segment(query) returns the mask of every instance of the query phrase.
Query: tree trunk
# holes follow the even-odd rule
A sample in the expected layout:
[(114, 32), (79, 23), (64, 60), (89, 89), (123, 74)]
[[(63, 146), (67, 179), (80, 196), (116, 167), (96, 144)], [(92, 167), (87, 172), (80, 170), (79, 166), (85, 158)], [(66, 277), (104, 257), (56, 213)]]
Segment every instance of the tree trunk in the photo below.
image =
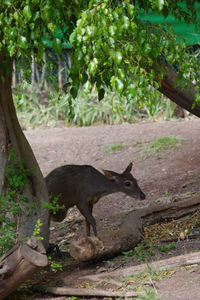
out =
[(9, 252), (0, 259), (0, 273), (1, 277), (0, 282), (0, 299), (3, 299), (13, 291), (21, 284), (25, 281), (31, 278), (34, 273), (41, 270), (41, 268), (46, 267), (48, 263), (48, 259), (47, 258), (45, 249), (42, 243), (34, 237), (24, 243), (15, 245)]
[[(2, 189), (4, 184), (4, 180), (5, 170), (7, 158), (7, 143), (6, 132), (6, 128), (5, 121), (2, 108), (2, 106), (0, 103), (0, 171), (0, 194), (2, 193)], [(1, 98), (1, 94), (0, 96)]]
[(161, 80), (161, 86), (159, 90), (159, 91), (167, 97), (178, 105), (195, 115), (199, 117), (200, 117), (200, 105), (198, 104), (194, 105), (195, 95), (195, 85), (191, 82), (189, 86), (186, 91), (180, 86), (176, 86), (176, 82), (177, 76), (176, 72), (171, 69), (170, 68), (165, 66), (165, 68), (167, 72), (166, 76)]
[[(40, 235), (44, 237), (44, 244), (47, 248), (49, 236), (48, 219), (49, 214), (48, 210), (41, 207), (42, 202), (48, 202), (48, 195), (46, 186), (42, 174), (29, 144), (23, 133), (18, 121), (12, 97), (12, 92), (11, 88), (12, 80), (12, 60), (4, 53), (0, 51), (0, 129), (0, 143), (1, 151), (3, 154), (3, 159), (2, 156), (0, 162), (1, 172), (0, 170), (1, 175), (0, 179), (3, 183), (6, 157), (8, 153), (8, 145), (10, 145), (17, 156), (17, 159), (23, 161), (24, 167), (26, 169), (33, 170), (30, 177), (29, 181), (24, 188), (23, 194), (28, 200), (27, 207), (23, 207), (24, 214), (20, 217), (19, 228), (19, 239), (32, 236), (35, 224), (40, 217), (42, 223)], [(31, 216), (26, 213), (28, 208), (30, 213), (30, 206), (31, 208)]]

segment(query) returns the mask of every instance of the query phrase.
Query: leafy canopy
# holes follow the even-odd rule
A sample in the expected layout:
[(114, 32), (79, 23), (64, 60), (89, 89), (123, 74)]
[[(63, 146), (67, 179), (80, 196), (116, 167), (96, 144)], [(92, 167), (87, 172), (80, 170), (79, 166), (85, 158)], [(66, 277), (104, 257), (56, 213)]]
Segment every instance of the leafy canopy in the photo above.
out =
[(70, 40), (73, 48), (72, 55), (72, 65), (69, 85), (69, 89), (73, 97), (76, 97), (79, 87), (84, 86), (85, 91), (91, 91), (92, 86), (96, 85), (100, 100), (104, 95), (105, 87), (109, 87), (130, 99), (138, 95), (142, 97), (149, 91), (154, 92), (149, 86), (159, 87), (155, 79), (158, 73), (161, 79), (162, 73), (161, 60), (178, 69), (180, 79), (183, 86), (187, 85), (188, 79), (196, 82), (197, 101), (200, 101), (200, 73), (197, 59), (186, 51), (186, 43), (178, 41), (170, 28), (154, 25), (149, 22), (143, 22), (140, 18), (141, 9), (147, 12), (151, 9), (166, 16), (170, 13), (178, 19), (192, 24), (196, 21), (195, 0), (182, 1), (166, 0), (89, 0), (56, 0), (3, 0), (0, 10), (0, 49), (6, 50), (10, 56), (15, 55), (29, 57), (32, 50), (38, 58), (42, 58), (46, 45), (43, 38), (51, 39), (54, 50), (61, 54), (63, 43)]

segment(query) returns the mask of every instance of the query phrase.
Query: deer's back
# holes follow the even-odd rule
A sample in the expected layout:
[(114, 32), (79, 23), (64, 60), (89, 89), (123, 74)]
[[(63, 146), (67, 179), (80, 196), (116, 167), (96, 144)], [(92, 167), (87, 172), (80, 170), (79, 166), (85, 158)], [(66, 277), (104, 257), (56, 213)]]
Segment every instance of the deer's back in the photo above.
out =
[(105, 177), (97, 170), (91, 166), (87, 165), (65, 165), (55, 169), (48, 174), (46, 178), (45, 178), (49, 195), (55, 196), (59, 196), (59, 203), (60, 205), (64, 204), (66, 208), (72, 207), (77, 204), (80, 199), (80, 197), (85, 198), (92, 198), (98, 195), (98, 190), (103, 183), (107, 181)]

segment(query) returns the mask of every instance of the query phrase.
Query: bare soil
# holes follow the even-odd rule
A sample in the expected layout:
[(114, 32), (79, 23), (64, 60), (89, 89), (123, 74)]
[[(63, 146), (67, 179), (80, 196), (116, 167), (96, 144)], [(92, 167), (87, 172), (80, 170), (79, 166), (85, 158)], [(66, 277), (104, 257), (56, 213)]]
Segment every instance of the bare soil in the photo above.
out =
[[(56, 167), (66, 164), (89, 164), (100, 170), (107, 169), (122, 172), (129, 163), (133, 162), (133, 174), (138, 180), (140, 186), (146, 195), (146, 201), (137, 201), (119, 193), (108, 196), (100, 200), (94, 208), (94, 215), (97, 221), (97, 229), (102, 237), (105, 230), (112, 228), (109, 222), (113, 217), (136, 208), (141, 209), (151, 202), (172, 201), (173, 197), (179, 195), (192, 195), (200, 192), (200, 121), (193, 117), (191, 120), (178, 120), (162, 122), (146, 122), (134, 124), (127, 124), (108, 126), (97, 126), (77, 128), (58, 128), (30, 130), (25, 133), (32, 147), (44, 175)], [(177, 270), (168, 278), (162, 278), (156, 283), (157, 297), (162, 300), (172, 300), (176, 299), (189, 300), (200, 299), (200, 266), (195, 266), (194, 268)], [(125, 261), (119, 257), (109, 261), (79, 264), (73, 261), (66, 252), (63, 264), (63, 271), (49, 276), (45, 284), (54, 286), (73, 285), (80, 276), (101, 272), (137, 263), (132, 259)], [(77, 235), (84, 235), (84, 225), (83, 218), (74, 207), (69, 212), (68, 216), (64, 222), (58, 225), (52, 224), (51, 231), (51, 240), (60, 244), (61, 249), (67, 250), (70, 239)], [(144, 156), (145, 149), (150, 142), (157, 138), (171, 136), (181, 138), (182, 142), (172, 150), (166, 149), (148, 156)], [(194, 240), (178, 242), (175, 249), (163, 254), (159, 254), (158, 258), (199, 250), (200, 246), (200, 240), (197, 236)], [(122, 144), (123, 146), (119, 151), (107, 152), (107, 147), (114, 144)], [(30, 299), (52, 299), (53, 297), (37, 294)], [(60, 297), (57, 299), (70, 299), (67, 297)]]

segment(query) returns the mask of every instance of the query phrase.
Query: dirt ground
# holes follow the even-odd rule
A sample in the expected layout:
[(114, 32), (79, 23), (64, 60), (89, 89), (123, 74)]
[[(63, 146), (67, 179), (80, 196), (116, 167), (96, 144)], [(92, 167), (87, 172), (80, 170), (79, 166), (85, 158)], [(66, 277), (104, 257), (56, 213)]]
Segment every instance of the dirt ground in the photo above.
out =
[[(109, 169), (121, 173), (129, 163), (133, 162), (133, 174), (138, 180), (140, 186), (146, 195), (146, 201), (137, 201), (120, 193), (107, 196), (96, 204), (93, 213), (97, 221), (97, 230), (103, 231), (102, 225), (113, 216), (136, 208), (141, 209), (153, 201), (171, 201), (171, 196), (183, 194), (188, 195), (200, 192), (200, 123), (198, 119), (194, 118), (187, 120), (178, 120), (162, 122), (146, 122), (134, 124), (126, 124), (110, 126), (99, 126), (76, 128), (57, 128), (30, 130), (25, 133), (32, 147), (44, 175), (54, 168), (66, 164), (89, 164), (98, 169)], [(158, 299), (165, 300), (179, 299), (186, 300), (200, 300), (200, 267), (194, 265), (194, 268), (177, 270), (168, 278), (162, 278), (156, 283), (155, 287)], [(49, 282), (53, 281), (53, 285), (67, 285), (81, 275), (97, 273), (100, 267), (106, 269), (111, 265), (113, 269), (117, 268), (120, 260), (115, 259), (109, 263), (105, 262), (78, 264), (74, 262), (70, 267), (67, 263), (62, 272), (58, 272), (50, 277)], [(52, 240), (59, 242), (61, 247), (64, 240), (84, 229), (83, 219), (75, 208), (69, 212), (68, 222), (59, 227), (52, 225), (51, 236)], [(150, 142), (161, 137), (177, 137), (182, 139), (181, 143), (174, 149), (161, 151), (148, 156), (144, 155), (145, 149)], [(121, 144), (121, 149), (111, 152), (107, 152), (107, 147), (114, 144)], [(189, 242), (185, 241), (181, 253), (188, 253), (191, 249)], [(199, 250), (200, 241), (197, 237), (194, 242), (196, 248), (192, 250)], [(37, 295), (33, 299), (46, 299), (47, 296)], [(177, 255), (176, 250), (172, 250), (169, 255)], [(67, 297), (58, 297), (58, 299), (70, 299)], [(56, 298), (56, 296), (48, 296), (48, 299)], [(66, 225), (72, 226), (69, 232)], [(128, 265), (136, 263), (129, 260)]]

